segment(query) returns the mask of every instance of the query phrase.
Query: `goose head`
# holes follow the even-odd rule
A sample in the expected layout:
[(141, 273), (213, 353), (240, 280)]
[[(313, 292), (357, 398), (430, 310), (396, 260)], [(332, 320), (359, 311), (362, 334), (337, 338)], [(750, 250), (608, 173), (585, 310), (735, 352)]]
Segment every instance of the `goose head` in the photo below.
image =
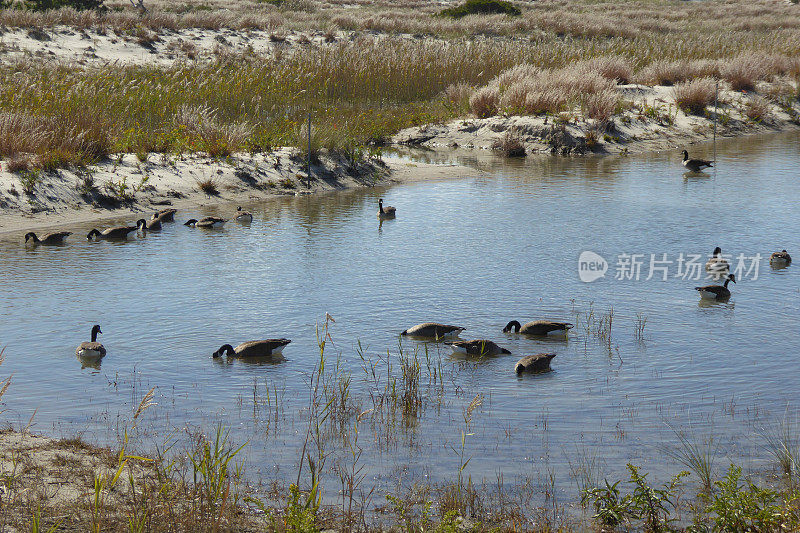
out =
[(512, 320), (503, 328), (503, 332), (507, 333), (508, 332), (512, 331), (512, 328), (516, 334), (520, 331), (521, 325), (518, 321), (514, 320)]
[(101, 329), (99, 325), (95, 324), (92, 328), (91, 333), (91, 338), (92, 342), (96, 342), (97, 336), (100, 333), (102, 333)]
[(144, 218), (140, 219), (136, 222), (136, 227), (144, 231), (145, 231), (147, 226), (147, 222)]
[(726, 280), (724, 284), (725, 287), (727, 287), (728, 283), (731, 282), (736, 283), (735, 275), (734, 274), (730, 274)]
[(185, 223), (184, 224), (185, 226), (189, 226), (193, 225), (197, 223), (197, 220), (195, 219), (190, 219)]
[(687, 150), (683, 150), (682, 152), (683, 158), (684, 161), (688, 160), (688, 152)]
[(26, 244), (31, 238), (35, 242), (38, 240), (37, 237), (34, 232), (28, 232), (25, 236), (25, 240)]
[(235, 353), (233, 348), (230, 344), (226, 344), (221, 346), (218, 350), (213, 353), (212, 356), (213, 358), (217, 358), (225, 354), (229, 355)]
[(713, 252), (713, 256), (716, 257), (720, 256), (722, 252), (720, 247), (715, 247), (714, 251)]

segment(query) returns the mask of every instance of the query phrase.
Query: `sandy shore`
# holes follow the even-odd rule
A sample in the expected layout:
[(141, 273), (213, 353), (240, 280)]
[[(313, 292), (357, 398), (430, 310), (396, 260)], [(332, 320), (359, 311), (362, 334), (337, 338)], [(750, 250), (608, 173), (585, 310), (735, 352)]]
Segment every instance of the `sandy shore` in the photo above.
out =
[[(202, 156), (166, 156), (152, 154), (142, 161), (134, 155), (122, 155), (83, 171), (62, 170), (38, 175), (31, 195), (24, 192), (20, 174), (8, 172), (6, 163), (0, 173), (0, 234), (20, 233), (20, 238), (27, 232), (58, 228), (69, 229), (70, 224), (129, 217), (132, 225), (138, 218), (149, 218), (155, 211), (169, 207), (188, 212), (177, 219), (189, 219), (189, 212), (208, 206), (230, 206), (232, 215), (238, 203), (248, 203), (289, 195), (318, 194), (350, 188), (381, 186), (401, 183), (483, 175), (481, 171), (463, 166), (426, 164), (398, 158), (386, 158), (385, 162), (365, 161), (352, 166), (343, 160), (323, 157), (319, 163), (312, 166), (313, 179), (308, 187), (304, 162), (292, 159), (290, 148), (266, 154), (240, 154), (226, 160), (217, 160)], [(200, 184), (212, 183), (216, 192), (204, 193)]]
[[(711, 141), (714, 135), (713, 106), (708, 106), (706, 116), (688, 114), (676, 107), (672, 86), (619, 85), (618, 90), (622, 99), (630, 104), (628, 109), (617, 115), (605, 126), (590, 120), (582, 120), (564, 112), (560, 117), (532, 116), (495, 116), (483, 119), (459, 119), (446, 124), (421, 126), (400, 131), (393, 139), (396, 143), (438, 149), (454, 148), (484, 150), (499, 150), (505, 138), (511, 137), (523, 145), (527, 153), (548, 153), (565, 155), (637, 153), (687, 147), (693, 143)], [(721, 138), (800, 129), (798, 118), (800, 107), (796, 101), (780, 107), (773, 101), (762, 99), (767, 111), (763, 119), (755, 120), (747, 116), (748, 104), (753, 95), (721, 88), (719, 95), (718, 118), (716, 122), (716, 136)]]

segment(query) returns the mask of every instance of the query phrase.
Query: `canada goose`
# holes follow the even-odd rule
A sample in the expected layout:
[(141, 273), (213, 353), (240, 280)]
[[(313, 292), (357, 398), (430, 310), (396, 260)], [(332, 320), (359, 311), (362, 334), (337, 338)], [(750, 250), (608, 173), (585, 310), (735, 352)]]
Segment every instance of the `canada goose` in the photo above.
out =
[(34, 232), (28, 232), (25, 236), (25, 240), (26, 244), (31, 238), (35, 245), (54, 245), (63, 244), (66, 237), (72, 234), (72, 232), (57, 232), (45, 234), (40, 240)]
[(712, 257), (710, 257), (705, 266), (706, 271), (711, 272), (715, 277), (719, 278), (729, 274), (730, 266), (726, 259), (722, 257), (722, 252), (720, 247), (716, 247), (713, 252)]
[(396, 208), (391, 206), (386, 206), (384, 209), (383, 202), (382, 197), (379, 201), (379, 205), (378, 218), (394, 218), (396, 213)]
[(698, 172), (708, 167), (713, 167), (713, 161), (710, 161), (698, 159), (689, 159), (688, 152), (685, 150), (683, 150), (683, 161), (682, 163), (684, 167), (694, 172)]
[(539, 353), (541, 354), (529, 355), (524, 357), (517, 362), (515, 366), (515, 372), (519, 375), (525, 372), (541, 372), (549, 369), (551, 360), (557, 355), (554, 353)]
[(137, 227), (144, 229), (142, 230), (159, 231), (162, 229), (162, 224), (160, 219), (156, 218), (156, 219), (147, 220), (143, 219), (139, 219), (137, 222)]
[(502, 354), (510, 354), (510, 351), (497, 345), (497, 344), (489, 340), (480, 340), (462, 341), (446, 341), (445, 344), (450, 345), (454, 352), (470, 355), (483, 356), (492, 356)]
[(513, 329), (514, 333), (520, 333), (530, 335), (539, 335), (541, 336), (549, 334), (565, 334), (570, 329), (575, 326), (571, 323), (542, 320), (532, 321), (522, 325), (516, 320), (512, 320), (504, 327), (503, 332), (508, 333)]
[(87, 236), (87, 240), (92, 240), (93, 236), (98, 239), (113, 240), (125, 240), (128, 234), (137, 230), (139, 227), (138, 225), (132, 227), (124, 226), (108, 228), (101, 232), (96, 229), (92, 229)]
[(223, 355), (242, 357), (263, 357), (281, 354), (283, 348), (291, 342), (289, 339), (282, 338), (280, 339), (271, 339), (245, 342), (240, 344), (235, 348), (228, 344), (223, 345), (217, 351), (212, 354), (215, 359)]
[(76, 356), (84, 358), (100, 358), (106, 355), (106, 350), (102, 344), (97, 341), (97, 335), (102, 332), (99, 325), (93, 325), (91, 332), (91, 342), (82, 342), (76, 349)]
[(235, 217), (235, 221), (246, 223), (252, 222), (253, 218), (251, 212), (243, 211), (241, 206), (237, 206), (237, 213)]
[(155, 213), (151, 216), (151, 220), (159, 220), (162, 222), (174, 222), (174, 215), (177, 210), (173, 208), (165, 209), (159, 211)]
[(193, 219), (188, 220), (184, 225), (187, 226), (194, 226), (194, 227), (207, 229), (212, 228), (218, 228), (223, 226), (227, 220), (215, 217), (205, 217), (199, 220)]
[(437, 323), (430, 322), (419, 324), (401, 332), (402, 335), (440, 339), (457, 337), (465, 328), (457, 326), (447, 325)]
[(792, 261), (791, 257), (785, 249), (779, 252), (774, 252), (770, 257), (770, 261), (771, 265), (780, 267), (789, 265)]
[(735, 274), (730, 274), (725, 281), (724, 286), (714, 285), (710, 285), (702, 287), (695, 287), (695, 290), (699, 291), (702, 298), (719, 300), (728, 298), (731, 294), (730, 290), (727, 288), (730, 281), (736, 283)]

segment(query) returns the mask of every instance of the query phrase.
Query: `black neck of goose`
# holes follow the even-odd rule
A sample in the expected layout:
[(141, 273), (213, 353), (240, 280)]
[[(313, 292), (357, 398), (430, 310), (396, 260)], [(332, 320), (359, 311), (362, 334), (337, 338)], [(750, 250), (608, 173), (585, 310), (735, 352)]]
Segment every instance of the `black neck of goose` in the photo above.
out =
[(505, 331), (510, 331), (513, 329), (514, 333), (518, 333), (520, 331), (521, 325), (518, 321), (514, 320), (511, 320), (507, 325), (505, 329)]
[(219, 350), (212, 355), (216, 358), (224, 355), (231, 355), (235, 354), (233, 347), (229, 344), (224, 344), (226, 345), (221, 346)]
[(36, 243), (40, 242), (39, 238), (32, 232), (30, 232), (25, 235), (25, 239), (26, 243), (29, 239), (32, 239), (34, 243)]
[(727, 288), (729, 283), (730, 283), (730, 278), (727, 278), (724, 283), (723, 286), (723, 287)]
[(87, 240), (91, 240), (94, 236), (98, 236), (101, 234), (100, 233), (97, 229), (93, 229), (88, 233), (87, 238)]
[(94, 327), (93, 326), (91, 333), (91, 342), (96, 342), (99, 329), (100, 328)]

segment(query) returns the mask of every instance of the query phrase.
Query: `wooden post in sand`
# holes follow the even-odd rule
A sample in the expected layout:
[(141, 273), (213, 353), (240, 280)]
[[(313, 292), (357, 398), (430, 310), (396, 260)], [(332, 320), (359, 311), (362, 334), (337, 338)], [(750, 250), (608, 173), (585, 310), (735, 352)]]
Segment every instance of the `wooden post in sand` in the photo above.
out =
[(718, 105), (719, 78), (716, 80), (715, 97), (714, 115), (713, 134), (713, 159), (716, 164), (716, 139), (717, 127)]
[(310, 190), (311, 182), (311, 115), (310, 110), (308, 114), (307, 131), (307, 186)]

